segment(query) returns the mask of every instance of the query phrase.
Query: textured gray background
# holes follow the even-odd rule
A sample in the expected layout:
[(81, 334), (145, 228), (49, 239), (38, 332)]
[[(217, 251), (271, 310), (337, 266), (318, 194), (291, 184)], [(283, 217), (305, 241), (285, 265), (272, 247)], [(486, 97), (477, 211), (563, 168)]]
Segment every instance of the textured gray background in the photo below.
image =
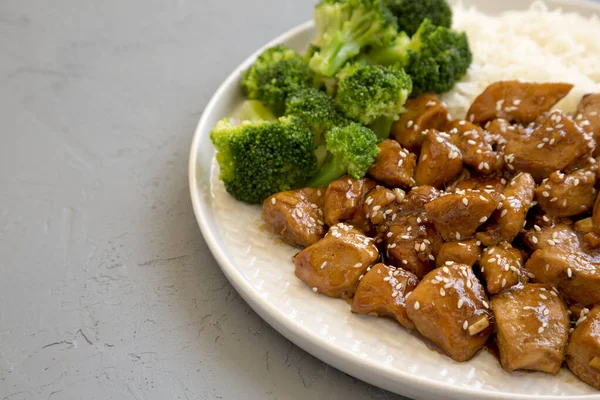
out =
[(260, 45), (310, 17), (313, 1), (235, 0), (0, 0), (0, 333), (0, 399), (150, 399), (396, 399), (400, 398), (351, 378), (303, 352), (268, 326), (244, 303), (223, 276), (200, 235), (189, 200), (186, 167), (192, 134), (205, 104), (228, 72)]

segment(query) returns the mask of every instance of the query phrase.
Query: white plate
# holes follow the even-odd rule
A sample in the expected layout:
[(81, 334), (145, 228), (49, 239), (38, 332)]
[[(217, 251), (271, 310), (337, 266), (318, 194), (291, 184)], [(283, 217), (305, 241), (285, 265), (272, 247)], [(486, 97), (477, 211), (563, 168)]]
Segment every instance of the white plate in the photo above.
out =
[[(449, 399), (521, 399), (543, 396), (547, 399), (585, 399), (600, 398), (597, 392), (580, 381), (565, 369), (557, 376), (521, 372), (508, 374), (503, 371), (495, 358), (483, 350), (471, 361), (461, 364), (428, 349), (424, 342), (395, 323), (384, 319), (351, 314), (349, 307), (344, 301), (314, 294), (312, 290), (294, 276), (291, 257), (297, 250), (284, 244), (262, 228), (261, 208), (237, 202), (227, 194), (218, 178), (218, 167), (214, 160), (214, 151), (209, 139), (209, 133), (219, 119), (231, 115), (243, 99), (239, 84), (241, 72), (249, 67), (259, 50), (236, 69), (219, 88), (206, 108), (194, 136), (189, 163), (189, 182), (195, 214), (205, 239), (228, 279), (241, 295), (260, 316), (287, 338), (316, 357), (355, 377), (396, 393), (418, 399), (440, 398)], [(300, 51), (304, 49), (314, 34), (310, 21), (289, 31), (264, 47), (282, 42)], [(519, 0), (506, 0), (502, 2), (482, 1), (475, 2), (482, 11), (494, 13), (504, 10), (526, 8), (530, 3)], [(591, 11), (598, 13), (598, 4), (581, 2), (553, 1), (549, 4), (558, 4), (586, 15)]]

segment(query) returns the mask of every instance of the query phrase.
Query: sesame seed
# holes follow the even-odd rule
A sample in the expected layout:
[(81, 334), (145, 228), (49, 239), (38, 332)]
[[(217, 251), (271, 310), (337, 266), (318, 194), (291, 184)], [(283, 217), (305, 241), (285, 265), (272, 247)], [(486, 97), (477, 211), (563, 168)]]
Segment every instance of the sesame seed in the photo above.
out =
[(313, 292), (317, 292), (318, 290), (318, 288), (316, 287), (314, 287), (312, 288)]
[(488, 261), (491, 263), (495, 263), (496, 262), (496, 258), (490, 258)]
[(568, 268), (567, 270), (567, 274), (569, 278), (572, 278), (573, 277), (573, 273), (571, 268)]
[(487, 301), (483, 300), (482, 301), (483, 306), (487, 309), (489, 309), (489, 305)]
[(327, 261), (325, 261), (321, 264), (320, 269), (324, 269), (326, 267), (327, 263)]
[(469, 322), (465, 320), (462, 327), (463, 327), (464, 330), (467, 330), (469, 325), (468, 323)]
[(423, 156), (422, 154), (421, 160), (423, 161), (427, 160), (428, 156), (429, 155), (425, 154)]
[(483, 216), (484, 217), (480, 218), (479, 222), (482, 223), (486, 222), (487, 221), (487, 217)]
[(383, 281), (390, 281), (391, 277), (387, 276), (383, 278)]
[(420, 244), (419, 243), (415, 243), (414, 247), (415, 251), (419, 251), (420, 248)]
[(276, 200), (277, 202), (276, 198), (272, 198), (271, 201), (271, 202), (273, 205), (276, 204)]
[(440, 295), (443, 297), (445, 297), (445, 293), (446, 295), (444, 288), (441, 288), (440, 291)]
[(548, 298), (546, 295), (542, 294), (540, 294), (539, 297), (544, 300), (547, 300)]
[(459, 232), (458, 233), (457, 231), (455, 235), (457, 240), (460, 240), (461, 238), (461, 236)]
[(450, 269), (449, 271), (448, 267), (443, 267), (443, 272), (448, 273), (450, 273)]
[(544, 332), (544, 327), (540, 327), (538, 330), (538, 334), (540, 334)]
[(487, 249), (486, 249), (489, 255), (490, 255), (494, 254), (495, 250), (495, 248), (489, 248)]
[(423, 243), (421, 243), (420, 247), (420, 251), (425, 251), (426, 247), (426, 245), (423, 241)]
[(556, 242), (554, 240), (550, 239), (546, 241), (548, 242), (547, 243), (551, 245), (552, 246), (556, 245)]
[(457, 303), (457, 308), (460, 309), (461, 309), (464, 303), (463, 299), (459, 299)]
[(506, 278), (503, 278), (501, 284), (502, 287), (505, 287), (507, 282)]
[(443, 143), (443, 139), (440, 137), (436, 137), (436, 141), (439, 143)]
[(471, 145), (475, 145), (478, 143), (474, 140), (470, 139), (466, 142)]
[(536, 236), (532, 236), (531, 239), (531, 241), (535, 244), (539, 243), (538, 242), (538, 238)]
[(536, 147), (539, 149), (543, 148), (545, 144), (546, 143), (539, 143)]
[(471, 280), (467, 280), (467, 283), (466, 284), (469, 289), (470, 289), (472, 288), (472, 284)]
[(502, 211), (500, 216), (503, 217), (509, 212), (507, 211), (509, 210), (505, 209)]
[(407, 128), (409, 128), (413, 125), (413, 121), (411, 120), (410, 119), (407, 123)]
[(534, 228), (537, 232), (541, 232), (541, 229), (537, 224), (533, 226)]
[(414, 304), (414, 309), (417, 310), (420, 308), (420, 304), (417, 300)]
[(469, 203), (467, 198), (463, 198), (462, 201), (462, 203), (466, 206), (468, 206)]
[(360, 263), (356, 263), (354, 266), (354, 268), (358, 268), (362, 267), (362, 263), (358, 262)]

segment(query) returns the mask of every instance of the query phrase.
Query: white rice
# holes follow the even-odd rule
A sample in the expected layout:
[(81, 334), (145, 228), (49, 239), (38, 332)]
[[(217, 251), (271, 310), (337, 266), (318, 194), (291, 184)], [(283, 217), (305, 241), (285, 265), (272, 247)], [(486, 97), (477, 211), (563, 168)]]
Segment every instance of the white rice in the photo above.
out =
[(450, 92), (442, 96), (454, 118), (464, 118), (471, 103), (489, 84), (501, 80), (516, 79), (541, 82), (567, 82), (575, 85), (570, 94), (556, 106), (568, 112), (573, 112), (584, 94), (600, 91), (600, 21), (598, 16), (587, 17), (574, 13), (563, 12), (560, 8), (551, 10), (543, 1), (537, 1), (526, 11), (511, 11), (498, 16), (490, 16), (482, 13), (473, 8), (466, 8), (460, 4), (454, 7), (454, 29), (466, 31), (474, 57), (473, 63), (464, 79)]

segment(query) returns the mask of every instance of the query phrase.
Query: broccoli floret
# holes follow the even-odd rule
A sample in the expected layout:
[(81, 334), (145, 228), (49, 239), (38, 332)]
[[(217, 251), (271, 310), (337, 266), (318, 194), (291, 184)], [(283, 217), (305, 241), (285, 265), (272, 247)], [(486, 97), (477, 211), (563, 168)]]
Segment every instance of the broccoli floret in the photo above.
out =
[(374, 132), (368, 128), (356, 123), (352, 123), (343, 127), (337, 127), (330, 130), (325, 133), (325, 137), (327, 148), (331, 154), (330, 158), (318, 173), (309, 182), (309, 187), (321, 187), (326, 186), (331, 182), (345, 174), (349, 175), (356, 179), (360, 179), (364, 177), (370, 167), (374, 162), (379, 152), (377, 145), (377, 138)]
[(395, 66), (403, 67), (403, 63), (406, 61), (407, 49), (411, 41), (411, 37), (402, 31), (388, 47), (379, 47), (373, 48), (366, 54), (366, 58), (370, 64), (374, 65)]
[(454, 86), (466, 73), (472, 61), (472, 55), (466, 34), (443, 27), (436, 27), (430, 21), (426, 19), (412, 38), (407, 50), (406, 60), (404, 66), (407, 73), (413, 78), (413, 97), (427, 92), (442, 93), (451, 90)]
[(370, 63), (401, 67), (411, 76), (413, 83), (412, 98), (427, 92), (442, 93), (451, 90), (454, 86), (466, 73), (472, 61), (472, 55), (466, 34), (443, 27), (436, 27), (426, 18), (418, 30), (408, 42), (405, 35), (400, 34), (391, 46), (373, 49), (366, 55)]
[(240, 121), (269, 121), (273, 122), (278, 120), (273, 113), (258, 100), (246, 100), (243, 104), (240, 110), (239, 117)]
[(404, 31), (411, 37), (418, 29), (421, 23), (427, 18), (435, 25), (450, 28), (452, 25), (452, 12), (451, 8), (446, 0), (384, 0), (387, 6), (397, 19), (399, 31)]
[(388, 137), (392, 123), (399, 115), (405, 111), (403, 105), (411, 92), (412, 86), (411, 78), (401, 69), (391, 68), (378, 65), (373, 66), (356, 64), (345, 68), (340, 75), (339, 87), (335, 100), (339, 108), (350, 118), (374, 129), (378, 138), (382, 140)]
[(272, 110), (277, 115), (283, 114), (286, 98), (292, 92), (301, 88), (313, 86), (315, 82), (314, 74), (302, 56), (293, 50), (283, 45), (277, 45), (266, 50), (260, 55), (250, 69), (243, 73), (242, 87), (248, 98), (259, 100)]
[(320, 49), (314, 53), (309, 63), (312, 69), (322, 75), (330, 77), (336, 74), (347, 61), (359, 54), (361, 50), (368, 46), (384, 46), (395, 38), (397, 34), (397, 26), (396, 19), (383, 3), (383, 0), (323, 0), (315, 7), (314, 14), (317, 35), (314, 45)]
[(345, 125), (350, 122), (345, 117), (338, 109), (333, 99), (323, 92), (313, 88), (306, 88), (295, 92), (289, 96), (286, 102), (286, 115), (301, 117), (311, 128), (315, 136), (315, 140), (318, 144), (322, 144), (322, 134), (333, 127)]
[(272, 194), (298, 187), (314, 174), (316, 168), (315, 145), (312, 131), (299, 117), (282, 117), (276, 122), (261, 121), (247, 122), (234, 126), (227, 118), (220, 121), (210, 134), (211, 140), (217, 151), (217, 159), (221, 169), (220, 176), (228, 192), (238, 200), (258, 204)]

